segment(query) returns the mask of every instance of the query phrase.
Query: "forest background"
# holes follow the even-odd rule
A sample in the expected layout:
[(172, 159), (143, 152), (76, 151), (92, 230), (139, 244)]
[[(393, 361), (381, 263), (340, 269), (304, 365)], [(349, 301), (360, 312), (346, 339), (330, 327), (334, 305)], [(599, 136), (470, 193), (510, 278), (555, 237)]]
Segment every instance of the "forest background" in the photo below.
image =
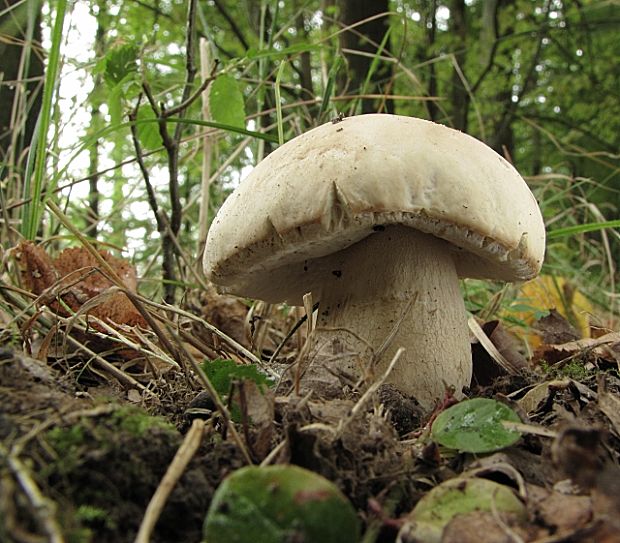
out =
[(46, 206), (50, 201), (89, 239), (118, 249), (139, 265), (143, 293), (175, 303), (186, 286), (195, 286), (201, 273), (199, 263), (208, 222), (225, 196), (254, 165), (281, 142), (341, 114), (348, 115), (380, 111), (430, 119), (470, 133), (513, 162), (535, 192), (545, 216), (549, 237), (545, 272), (567, 278), (605, 311), (614, 312), (616, 271), (620, 258), (616, 217), (620, 203), (620, 39), (620, 4), (612, 0), (572, 1), (466, 0), (436, 1), (341, 0), (243, 1), (144, 1), (47, 2), (10, 0), (1, 8), (2, 68), (0, 124), (2, 247), (5, 252), (21, 238), (52, 240), (59, 247), (73, 237)]

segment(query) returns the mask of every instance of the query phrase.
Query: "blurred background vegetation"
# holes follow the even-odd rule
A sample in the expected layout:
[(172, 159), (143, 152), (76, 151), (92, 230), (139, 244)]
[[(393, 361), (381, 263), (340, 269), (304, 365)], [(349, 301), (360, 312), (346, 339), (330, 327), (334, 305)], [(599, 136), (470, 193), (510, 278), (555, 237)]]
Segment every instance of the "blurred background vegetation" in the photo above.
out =
[[(568, 312), (594, 313), (602, 327), (611, 326), (618, 306), (620, 164), (620, 3), (613, 0), (117, 0), (74, 1), (6, 0), (0, 8), (0, 223), (3, 284), (19, 282), (10, 264), (9, 251), (22, 239), (37, 240), (53, 250), (89, 241), (133, 260), (137, 264), (142, 295), (177, 304), (189, 290), (205, 287), (199, 262), (208, 223), (226, 195), (261, 159), (283, 141), (339, 115), (385, 112), (426, 118), (472, 134), (510, 160), (525, 177), (542, 207), (549, 235), (545, 274)], [(519, 323), (530, 305), (535, 313), (536, 291), (525, 300), (518, 289), (469, 281), (464, 285), (469, 309), (490, 318), (497, 314)], [(582, 297), (575, 311), (573, 295), (578, 290)]]

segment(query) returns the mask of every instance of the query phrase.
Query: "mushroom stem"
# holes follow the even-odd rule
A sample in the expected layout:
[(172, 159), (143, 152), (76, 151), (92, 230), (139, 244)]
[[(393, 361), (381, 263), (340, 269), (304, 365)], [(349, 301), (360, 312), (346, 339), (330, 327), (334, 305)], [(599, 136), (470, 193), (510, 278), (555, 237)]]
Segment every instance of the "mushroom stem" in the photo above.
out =
[[(362, 378), (368, 383), (376, 376), (383, 373), (399, 346), (407, 349), (387, 379), (401, 391), (414, 396), (422, 405), (429, 407), (435, 399), (443, 396), (446, 385), (455, 387), (457, 395), (471, 380), (472, 365), (466, 315), (454, 263), (447, 242), (404, 226), (389, 226), (359, 242), (333, 255), (309, 262), (310, 267), (319, 266), (324, 278), (321, 292), (317, 293), (320, 301), (317, 325), (308, 340), (301, 366), (306, 368), (301, 381), (303, 390), (311, 388), (321, 395), (331, 396), (335, 389), (341, 390), (341, 376), (354, 382)], [(374, 367), (370, 367), (380, 348), (399, 322), (398, 331)], [(416, 300), (407, 312), (407, 307), (411, 299)]]

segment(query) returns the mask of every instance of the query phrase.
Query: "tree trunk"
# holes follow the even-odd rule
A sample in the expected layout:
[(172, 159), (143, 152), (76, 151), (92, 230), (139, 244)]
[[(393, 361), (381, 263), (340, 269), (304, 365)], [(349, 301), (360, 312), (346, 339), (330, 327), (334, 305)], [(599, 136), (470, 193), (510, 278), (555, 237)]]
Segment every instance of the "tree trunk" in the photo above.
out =
[(37, 1), (23, 2), (16, 0), (4, 0), (2, 7), (4, 14), (0, 19), (0, 28), (5, 39), (0, 40), (0, 100), (3, 105), (0, 109), (0, 159), (5, 165), (0, 176), (15, 175), (20, 177), (25, 165), (25, 152), (30, 145), (41, 105), (43, 72), (43, 61), (41, 44), (41, 3)]
[[(428, 11), (425, 15), (424, 21), (424, 25), (426, 29), (426, 46), (423, 50), (424, 57), (420, 59), (423, 62), (427, 61), (429, 52), (433, 50), (436, 34), (436, 0), (432, 0), (429, 4)], [(431, 62), (428, 66), (429, 71), (428, 76), (428, 96), (432, 98), (437, 96), (437, 81), (436, 76), (435, 63)], [(437, 120), (439, 110), (435, 101), (431, 99), (426, 104), (429, 119), (433, 121)]]
[[(393, 64), (380, 61), (376, 69), (372, 74), (365, 89), (365, 83), (377, 52), (389, 29), (389, 20), (388, 16), (377, 18), (340, 34), (340, 46), (344, 53), (348, 66), (348, 79), (340, 78), (339, 87), (341, 93), (357, 94), (363, 92), (367, 94), (380, 94), (388, 92), (393, 74)], [(337, 0), (340, 11), (339, 20), (345, 27), (374, 16), (389, 11), (389, 0)], [(365, 98), (361, 100), (361, 113), (377, 112), (382, 109), (389, 113), (394, 113), (394, 104), (392, 100), (385, 100)], [(382, 56), (389, 51), (389, 39), (382, 54)], [(365, 53), (361, 55), (350, 51)]]
[(468, 114), (470, 97), (464, 81), (467, 44), (467, 30), (466, 7), (464, 0), (452, 0), (450, 4), (450, 31), (452, 36), (455, 41), (454, 52), (454, 56), (455, 66), (453, 67), (451, 97), (452, 113), (452, 124), (454, 128), (466, 132), (468, 127)]
[[(89, 189), (87, 219), (87, 228), (86, 233), (91, 237), (96, 239), (98, 235), (98, 225), (100, 217), (99, 208), (100, 195), (98, 186), (99, 176), (99, 156), (100, 146), (98, 140), (91, 147), (89, 151)], [(98, 90), (102, 84), (102, 77), (99, 73), (94, 76), (95, 80), (95, 89), (93, 93), (93, 102), (91, 108), (91, 117), (90, 130), (93, 134), (98, 132), (102, 127), (103, 122), (100, 109), (101, 101)], [(97, 26), (94, 45), (96, 58), (100, 58), (105, 53), (105, 29), (101, 21), (102, 17), (97, 17)], [(100, 8), (98, 13), (104, 13), (104, 8), (101, 2), (97, 2)]]

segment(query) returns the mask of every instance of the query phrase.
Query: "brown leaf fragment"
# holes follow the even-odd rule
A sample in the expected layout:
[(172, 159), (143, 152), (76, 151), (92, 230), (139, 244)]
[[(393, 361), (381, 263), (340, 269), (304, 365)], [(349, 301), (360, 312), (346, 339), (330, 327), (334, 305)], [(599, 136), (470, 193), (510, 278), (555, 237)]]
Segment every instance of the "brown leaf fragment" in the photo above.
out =
[(607, 416), (617, 437), (620, 437), (620, 398), (616, 395), (608, 391), (606, 385), (604, 377), (602, 375), (598, 382), (598, 402), (600, 410)]
[(575, 425), (568, 425), (561, 430), (552, 446), (552, 457), (555, 464), (563, 474), (585, 489), (590, 489), (594, 484), (597, 472), (601, 469), (598, 452), (601, 441), (601, 429)]
[[(110, 290), (114, 285), (112, 281), (102, 273), (97, 259), (82, 247), (65, 249), (56, 259), (51, 259), (42, 247), (29, 242), (23, 242), (18, 247), (16, 253), (24, 285), (36, 295), (50, 295), (43, 297), (42, 302), (60, 315), (67, 317), (70, 314), (63, 305), (68, 306), (72, 312), (78, 312), (82, 306), (90, 300), (101, 298), (88, 309), (89, 314), (105, 321), (121, 325), (148, 327), (147, 323), (123, 292)], [(106, 251), (99, 251), (100, 255), (114, 270), (129, 291), (135, 291), (137, 287), (136, 270), (125, 260), (115, 257)]]
[(29, 242), (24, 242), (20, 244), (15, 252), (16, 259), (20, 268), (21, 275), (24, 286), (33, 293), (39, 295), (52, 286), (60, 277), (51, 259), (42, 247)]
[(275, 400), (271, 390), (250, 380), (244, 380), (235, 384), (233, 395), (233, 403), (240, 407), (242, 415), (242, 426), (255, 460), (263, 460), (272, 449), (272, 441), (275, 434), (274, 422)]
[(481, 386), (488, 386), (499, 376), (515, 373), (527, 366), (527, 359), (521, 351), (522, 344), (515, 334), (506, 329), (500, 321), (494, 320), (485, 323), (480, 327), (502, 358), (499, 360), (504, 360), (509, 364), (505, 368), (485, 347), (480, 340), (472, 345), (473, 369), (473, 381)]
[(581, 334), (555, 309), (551, 309), (548, 315), (536, 321), (532, 327), (540, 333), (544, 344), (560, 344), (579, 339)]
[(531, 517), (536, 519), (537, 523), (549, 529), (552, 534), (569, 534), (587, 525), (593, 518), (592, 500), (590, 496), (565, 494), (534, 485), (527, 485), (528, 496), (527, 505)]
[(513, 535), (515, 528), (510, 524), (515, 524), (513, 516), (503, 513), (501, 520), (497, 515), (490, 512), (482, 511), (474, 511), (469, 513), (457, 515), (450, 521), (444, 529), (441, 539), (441, 543), (514, 543), (515, 539)]
[[(189, 311), (202, 316), (205, 320), (225, 334), (247, 348), (251, 348), (251, 343), (247, 333), (245, 325), (249, 307), (237, 297), (219, 294), (214, 289), (210, 288), (199, 293), (189, 304)], [(196, 324), (194, 331), (210, 348), (217, 348), (218, 339), (211, 333)]]

